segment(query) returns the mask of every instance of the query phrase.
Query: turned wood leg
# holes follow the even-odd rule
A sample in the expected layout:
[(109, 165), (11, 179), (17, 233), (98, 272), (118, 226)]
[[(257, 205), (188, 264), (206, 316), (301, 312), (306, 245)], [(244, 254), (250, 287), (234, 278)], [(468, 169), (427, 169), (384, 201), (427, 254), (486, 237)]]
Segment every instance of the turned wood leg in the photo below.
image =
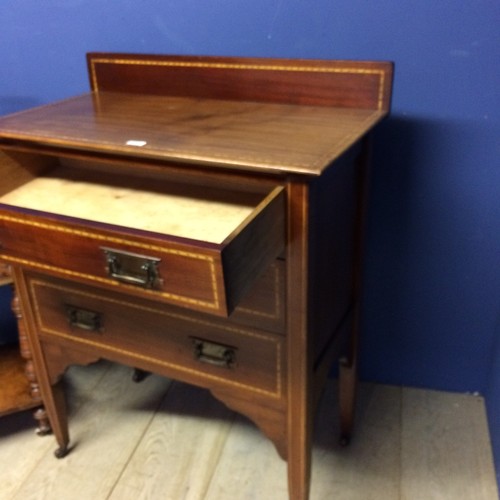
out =
[[(32, 355), (25, 329), (25, 327), (18, 296), (14, 287), (13, 293), (13, 297), (11, 305), (12, 310), (17, 320), (20, 351), (21, 356), (25, 361), (25, 373), (30, 385), (30, 396), (36, 404), (43, 405), (38, 382), (34, 369)], [(34, 417), (37, 423), (36, 433), (42, 436), (50, 433), (51, 429), (47, 413), (42, 405), (34, 413)]]

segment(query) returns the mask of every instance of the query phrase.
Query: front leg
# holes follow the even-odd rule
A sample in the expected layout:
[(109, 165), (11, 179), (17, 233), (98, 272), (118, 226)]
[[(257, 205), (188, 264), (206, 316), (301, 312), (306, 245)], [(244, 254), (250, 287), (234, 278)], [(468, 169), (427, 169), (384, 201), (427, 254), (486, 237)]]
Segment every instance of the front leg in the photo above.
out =
[(288, 481), (290, 500), (309, 500), (311, 473), (313, 418), (313, 342), (309, 314), (309, 266), (308, 243), (309, 211), (309, 190), (307, 185), (291, 183), (288, 187), (288, 218), (287, 275), (287, 426)]
[(55, 386), (52, 387), (52, 397), (55, 411), (57, 415), (55, 426), (53, 423), (54, 432), (59, 448), (55, 450), (54, 455), (59, 459), (64, 457), (70, 452), (69, 443), (69, 437), (65, 397), (62, 385), (62, 382), (58, 382)]
[[(38, 413), (42, 423), (42, 434), (47, 434), (47, 428), (51, 427), (59, 447), (55, 453), (56, 457), (61, 458), (69, 452), (69, 436), (65, 401), (60, 376), (55, 380), (51, 380), (40, 340), (31, 308), (29, 306), (29, 298), (22, 270), (13, 266), (12, 273), (16, 287), (16, 294), (13, 304), (13, 308), (20, 325), (20, 336), (22, 340), (21, 348), (23, 357), (30, 356), (27, 372), (28, 377), (30, 377), (32, 397), (44, 403), (45, 411)], [(51, 426), (47, 425), (47, 416)]]
[[(18, 295), (15, 287), (13, 287), (13, 296), (11, 304), (11, 308), (17, 321), (19, 345), (21, 357), (24, 359), (25, 363), (24, 371), (30, 386), (30, 395), (35, 405), (40, 405), (34, 413), (34, 417), (38, 424), (36, 431), (38, 435), (43, 436), (51, 433), (51, 429), (48, 417), (43, 404), (39, 386), (33, 363), (31, 348), (26, 333)], [(0, 267), (0, 276), (7, 276), (8, 270)]]

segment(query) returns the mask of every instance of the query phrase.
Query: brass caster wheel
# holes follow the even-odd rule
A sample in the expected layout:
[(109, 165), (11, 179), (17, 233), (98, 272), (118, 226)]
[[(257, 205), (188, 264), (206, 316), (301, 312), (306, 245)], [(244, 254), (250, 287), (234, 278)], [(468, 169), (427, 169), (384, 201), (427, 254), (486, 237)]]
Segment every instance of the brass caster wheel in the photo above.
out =
[(38, 427), (35, 431), (36, 435), (41, 436), (45, 436), (53, 433), (50, 427)]
[(339, 443), (341, 447), (345, 447), (349, 445), (351, 439), (350, 436), (346, 435), (341, 435), (340, 440), (339, 438)]
[(63, 458), (69, 453), (70, 449), (67, 447), (59, 447), (54, 453), (54, 454), (57, 459), (61, 459)]

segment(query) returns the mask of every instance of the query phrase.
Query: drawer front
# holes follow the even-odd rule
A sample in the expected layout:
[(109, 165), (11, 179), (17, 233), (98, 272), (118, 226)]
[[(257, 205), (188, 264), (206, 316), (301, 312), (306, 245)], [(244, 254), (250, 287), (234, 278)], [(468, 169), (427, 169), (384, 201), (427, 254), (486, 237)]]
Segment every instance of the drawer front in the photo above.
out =
[[(195, 250), (186, 245), (149, 238), (133, 238), (127, 235), (61, 223), (46, 222), (31, 218), (13, 217), (0, 214), (0, 250), (4, 261), (57, 274), (64, 277), (90, 282), (112, 289), (119, 289), (141, 296), (145, 296), (197, 309), (218, 312), (221, 307), (223, 285), (220, 264), (216, 251), (200, 249)], [(156, 275), (149, 283), (134, 283), (118, 276), (118, 268), (122, 268), (121, 274), (138, 277), (140, 268), (149, 261), (154, 266)], [(114, 271), (109, 262), (113, 255), (123, 261), (115, 263)], [(141, 275), (145, 278), (148, 274), (146, 269)]]
[(228, 316), (242, 300), (257, 277), (268, 267), (284, 248), (284, 194), (279, 187), (264, 200), (244, 224), (221, 244), (217, 244), (134, 230), (81, 221), (72, 222), (65, 218), (55, 219), (33, 214), (0, 212), (0, 258), (6, 262), (97, 285), (113, 290), (117, 290), (221, 316)]
[(154, 371), (179, 380), (210, 388), (232, 388), (256, 393), (266, 397), (281, 398), (283, 389), (283, 373), (284, 337), (270, 333), (243, 327), (223, 320), (207, 320), (205, 315), (182, 314), (182, 310), (170, 311), (154, 302), (131, 299), (120, 294), (103, 294), (94, 288), (69, 284), (63, 281), (34, 277), (29, 280), (29, 289), (39, 335), (49, 343), (54, 343), (91, 351), (94, 355)]

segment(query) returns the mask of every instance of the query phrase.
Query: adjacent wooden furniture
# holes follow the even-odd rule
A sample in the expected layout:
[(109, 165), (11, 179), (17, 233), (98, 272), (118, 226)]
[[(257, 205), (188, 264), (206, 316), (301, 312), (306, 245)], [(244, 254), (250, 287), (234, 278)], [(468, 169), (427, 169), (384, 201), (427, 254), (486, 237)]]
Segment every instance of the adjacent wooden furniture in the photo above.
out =
[[(31, 352), (25, 332), (22, 329), (19, 333), (19, 344), (6, 345), (0, 346), (0, 416), (19, 411), (37, 408), (34, 415), (38, 423), (36, 432), (41, 435), (49, 433), (50, 427), (46, 413), (42, 406), (41, 398), (33, 366)], [(0, 286), (9, 286), (12, 282), (7, 267), (0, 263)], [(13, 311), (20, 320), (17, 297), (15, 295), (12, 304)], [(17, 321), (21, 326), (23, 321)]]
[(391, 63), (154, 56), (94, 53), (87, 56), (92, 93), (0, 119), (0, 260), (11, 265), (44, 402), (59, 446), (57, 456), (65, 456), (70, 446), (60, 378), (68, 366), (106, 358), (206, 388), (232, 408), (250, 417), (274, 443), (279, 454), (288, 462), (290, 499), (308, 498), (311, 461), (311, 438), (314, 410), (333, 361), (341, 358), (340, 379), (342, 439), (347, 442), (351, 433), (355, 388), (363, 209), (369, 151), (368, 131), (388, 113), (392, 78)]

